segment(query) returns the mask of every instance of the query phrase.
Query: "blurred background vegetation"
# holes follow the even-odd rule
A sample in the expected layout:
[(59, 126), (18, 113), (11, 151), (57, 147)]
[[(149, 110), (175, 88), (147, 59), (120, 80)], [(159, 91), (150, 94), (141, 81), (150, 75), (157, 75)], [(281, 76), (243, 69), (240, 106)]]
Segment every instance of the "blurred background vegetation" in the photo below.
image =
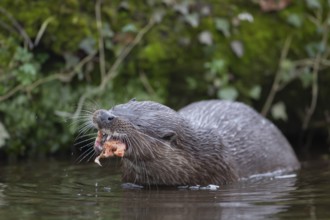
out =
[(297, 151), (308, 153), (318, 150), (328, 154), (330, 137), (329, 86), (330, 79), (329, 68), (330, 64), (329, 55), (330, 1), (324, 0), (161, 0), (126, 1), (120, 0), (87, 0), (47, 1), (1, 0), (0, 5), (0, 158), (35, 158), (53, 155), (68, 155), (73, 149), (75, 139), (79, 132), (73, 121), (78, 120), (86, 109), (91, 110), (99, 107), (108, 108), (117, 103), (125, 102), (134, 97), (140, 100), (155, 100), (176, 109), (196, 100), (215, 98), (237, 100), (248, 104), (276, 123), (288, 137)]

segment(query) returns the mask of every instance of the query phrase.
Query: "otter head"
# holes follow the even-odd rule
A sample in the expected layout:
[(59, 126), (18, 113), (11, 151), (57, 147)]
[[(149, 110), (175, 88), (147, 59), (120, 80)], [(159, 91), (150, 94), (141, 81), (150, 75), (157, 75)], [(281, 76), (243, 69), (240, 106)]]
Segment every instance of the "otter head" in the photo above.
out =
[(101, 140), (96, 143), (94, 147), (98, 153), (102, 150), (104, 142), (108, 140), (117, 140), (123, 142), (126, 146), (125, 158), (130, 158), (147, 160), (155, 158), (161, 154), (160, 150), (169, 150), (176, 139), (180, 121), (178, 118), (179, 116), (175, 111), (163, 105), (153, 102), (148, 101), (140, 102), (133, 100), (125, 104), (116, 105), (109, 110), (98, 110), (93, 113), (93, 123), (94, 125), (102, 135)]

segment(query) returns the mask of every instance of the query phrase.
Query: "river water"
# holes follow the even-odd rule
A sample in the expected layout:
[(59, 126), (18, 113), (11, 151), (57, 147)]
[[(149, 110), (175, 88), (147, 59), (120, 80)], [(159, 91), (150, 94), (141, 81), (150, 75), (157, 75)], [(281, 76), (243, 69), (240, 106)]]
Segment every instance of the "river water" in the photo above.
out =
[(42, 162), (23, 162), (13, 165), (0, 165), (0, 219), (94, 219), (167, 219), (171, 220), (180, 219), (305, 219), (330, 219), (330, 167), (329, 163), (317, 161), (305, 163), (303, 169), (294, 175), (287, 175), (272, 177), (259, 177), (233, 184), (222, 186), (217, 190), (200, 190), (169, 188), (139, 189), (123, 188), (120, 178), (120, 167), (118, 161), (109, 161), (104, 167), (100, 167), (93, 163), (87, 164), (77, 164), (66, 161), (51, 160)]

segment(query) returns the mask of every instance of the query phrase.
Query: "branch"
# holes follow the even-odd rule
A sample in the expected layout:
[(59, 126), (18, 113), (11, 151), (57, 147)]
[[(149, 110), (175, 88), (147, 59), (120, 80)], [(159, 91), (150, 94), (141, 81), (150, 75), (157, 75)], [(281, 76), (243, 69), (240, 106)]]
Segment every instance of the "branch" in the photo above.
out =
[(262, 109), (261, 114), (266, 117), (272, 104), (276, 94), (278, 91), (280, 85), (281, 75), (281, 66), (282, 62), (286, 59), (291, 43), (292, 37), (291, 39), (291, 36), (286, 38), (284, 45), (282, 49), (277, 71), (273, 82), (271, 90)]
[(50, 17), (46, 19), (42, 24), (37, 34), (36, 38), (34, 42), (34, 46), (37, 46), (39, 43), (49, 23), (55, 19), (52, 17)]
[(17, 34), (15, 29), (10, 26), (1, 20), (0, 21), (0, 26), (1, 26), (5, 29), (11, 33), (16, 34)]
[(67, 73), (60, 73), (54, 74), (44, 78), (42, 78), (27, 86), (19, 85), (15, 87), (4, 95), (0, 96), (0, 102), (5, 100), (11, 97), (17, 93), (17, 92), (22, 91), (30, 92), (37, 87), (48, 82), (55, 80), (59, 80), (63, 82), (70, 82), (74, 76), (78, 73), (78, 70), (82, 68), (86, 63), (93, 59), (96, 54), (96, 52), (94, 52), (86, 57), (77, 64), (71, 72)]
[(154, 95), (156, 94), (155, 90), (154, 90), (149, 81), (145, 73), (143, 72), (141, 72), (140, 75), (140, 80), (145, 88), (149, 94)]
[(152, 28), (155, 23), (153, 18), (151, 18), (148, 23), (137, 35), (132, 42), (127, 45), (122, 51), (121, 53), (117, 58), (107, 73), (104, 79), (101, 83), (100, 86), (102, 89), (103, 90), (108, 82), (109, 81), (116, 76), (117, 72), (119, 67), (132, 50), (142, 39), (147, 32)]
[(75, 111), (72, 115), (73, 120), (74, 119), (78, 118), (81, 112), (82, 108), (83, 105), (86, 99), (91, 97), (104, 91), (108, 82), (116, 76), (118, 72), (118, 69), (125, 59), (133, 49), (143, 38), (146, 33), (152, 28), (155, 23), (153, 19), (151, 18), (146, 26), (142, 29), (140, 31), (131, 43), (128, 44), (122, 51), (108, 71), (104, 78), (101, 82), (99, 86), (91, 90), (86, 91), (81, 97), (79, 100), (78, 105)]
[(26, 42), (31, 50), (34, 46), (30, 38), (27, 34), (24, 29), (15, 19), (11, 14), (4, 9), (5, 8), (0, 7), (0, 13), (1, 13), (7, 17), (12, 23), (14, 27), (15, 27), (22, 37), (24, 40)]
[[(313, 67), (315, 60), (315, 58), (308, 58), (304, 59), (295, 61), (293, 61), (293, 65), (296, 67)], [(330, 54), (324, 54), (323, 59), (321, 61), (321, 65), (324, 66), (330, 66), (330, 60), (326, 59), (329, 55)]]
[[(313, 70), (312, 75), (313, 75), (312, 94), (312, 99), (310, 105), (307, 110), (306, 115), (303, 122), (303, 127), (302, 125), (303, 130), (306, 130), (310, 122), (312, 116), (315, 110), (317, 104), (318, 94), (319, 89), (318, 86), (318, 74), (323, 58), (323, 51), (318, 51), (318, 53), (315, 59), (313, 66)], [(327, 45), (328, 38), (329, 34), (329, 28), (327, 22), (327, 18), (323, 27), (323, 34), (321, 44), (325, 46)], [(330, 12), (327, 17), (328, 19), (330, 16)]]
[(102, 27), (101, 8), (101, 4), (102, 0), (97, 0), (95, 6), (96, 25), (98, 31), (99, 37), (98, 41), (99, 53), (99, 62), (100, 66), (101, 80), (103, 80), (105, 76), (106, 72), (105, 62), (104, 43), (103, 35), (102, 31)]
[(23, 89), (21, 88), (24, 88), (23, 85), (19, 85), (15, 87), (14, 88), (4, 95), (0, 96), (0, 102), (9, 98), (15, 94), (17, 92)]

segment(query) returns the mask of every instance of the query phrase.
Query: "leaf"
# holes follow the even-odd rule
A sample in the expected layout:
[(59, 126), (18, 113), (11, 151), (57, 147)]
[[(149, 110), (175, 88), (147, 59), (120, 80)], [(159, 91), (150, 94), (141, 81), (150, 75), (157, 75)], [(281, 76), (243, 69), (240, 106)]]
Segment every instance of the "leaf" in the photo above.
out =
[(4, 146), (7, 139), (11, 138), (10, 137), (7, 131), (2, 123), (0, 121), (0, 148)]
[(105, 23), (102, 27), (102, 36), (105, 38), (112, 38), (114, 35), (114, 33), (110, 27), (109, 23)]
[(35, 55), (35, 59), (41, 64), (45, 63), (48, 59), (49, 59), (50, 55), (46, 53), (39, 53)]
[(91, 54), (94, 53), (96, 44), (96, 40), (95, 42), (94, 38), (88, 37), (84, 39), (80, 42), (79, 48), (86, 52), (87, 54)]
[(114, 46), (111, 40), (109, 39), (105, 39), (104, 41), (105, 47), (106, 49), (111, 50), (112, 50)]
[(162, 4), (163, 3), (167, 6), (171, 6), (175, 4), (176, 4), (176, 0), (162, 0)]
[(189, 46), (191, 43), (191, 39), (188, 37), (179, 37), (178, 41), (179, 45), (185, 46)]
[(165, 15), (165, 11), (163, 10), (159, 10), (161, 9), (154, 11), (154, 13), (152, 15), (153, 18), (156, 23), (158, 23), (162, 22), (163, 18)]
[(244, 13), (241, 13), (237, 16), (239, 20), (243, 21), (247, 21), (251, 23), (254, 21), (254, 18), (252, 14), (246, 12), (242, 12)]
[(79, 63), (79, 58), (76, 56), (70, 53), (65, 53), (64, 55), (65, 63), (65, 67), (66, 69), (70, 69), (70, 68), (75, 66), (75, 65)]
[(156, 3), (155, 0), (148, 0), (146, 1), (148, 5), (149, 6), (155, 6)]
[(287, 22), (291, 25), (297, 28), (301, 27), (302, 25), (302, 19), (299, 15), (295, 14), (290, 14), (287, 19)]
[(321, 5), (319, 1), (317, 0), (305, 0), (306, 3), (308, 8), (313, 9), (320, 9), (321, 7)]
[(188, 9), (189, 5), (188, 6), (187, 2), (183, 2), (179, 4), (175, 4), (174, 9), (176, 11), (182, 14), (183, 15), (188, 15), (189, 11)]
[(222, 59), (215, 59), (210, 62), (205, 63), (204, 66), (207, 70), (209, 70), (210, 73), (214, 75), (218, 74), (221, 75), (226, 69), (226, 65), (224, 60)]
[(232, 41), (230, 44), (232, 50), (237, 57), (241, 58), (244, 54), (244, 48), (242, 42), (240, 41), (234, 40), (236, 41)]
[(195, 28), (199, 26), (199, 15), (196, 13), (192, 13), (194, 14), (189, 14), (185, 16), (185, 21), (193, 27)]
[(29, 62), (33, 57), (32, 53), (31, 53), (26, 49), (21, 47), (17, 47), (14, 55), (14, 60), (19, 61), (25, 63), (25, 62)]
[(197, 89), (198, 87), (198, 82), (195, 78), (191, 77), (187, 77), (186, 80), (187, 83), (189, 88), (192, 90)]
[(200, 13), (202, 16), (209, 16), (211, 14), (211, 10), (210, 5), (203, 5), (205, 6), (201, 6)]
[(215, 21), (215, 25), (217, 30), (222, 32), (223, 33), (225, 37), (229, 37), (230, 35), (230, 25), (227, 19), (220, 18), (216, 18)]
[(60, 145), (57, 143), (52, 143), (49, 150), (50, 150), (51, 153), (54, 153), (60, 149)]
[(121, 1), (118, 8), (122, 10), (130, 11), (128, 10), (130, 10), (130, 6), (128, 2), (126, 1)]
[(250, 91), (249, 94), (250, 97), (256, 100), (260, 98), (261, 90), (261, 86), (259, 85), (254, 86)]
[(137, 27), (133, 24), (129, 24), (125, 25), (122, 29), (122, 32), (126, 33), (127, 32), (133, 32), (134, 33), (138, 31)]
[(299, 77), (302, 83), (302, 85), (304, 88), (308, 88), (310, 85), (311, 87), (311, 85), (313, 81), (313, 76), (309, 68), (305, 68), (303, 72), (301, 72), (303, 73), (299, 75)]
[(306, 50), (309, 57), (314, 57), (316, 56), (318, 52), (324, 52), (325, 48), (325, 45), (321, 44), (323, 43), (317, 42), (312, 42), (310, 43), (305, 46), (305, 50)]
[(213, 43), (212, 36), (211, 32), (207, 31), (204, 31), (200, 33), (198, 37), (200, 43), (207, 45), (212, 45)]
[(280, 65), (281, 69), (285, 71), (288, 71), (292, 69), (294, 65), (293, 64), (291, 60), (285, 59), (280, 63)]
[(19, 69), (27, 75), (34, 76), (37, 74), (37, 70), (35, 66), (31, 63), (26, 63), (22, 65), (22, 67), (21, 65)]
[(294, 65), (292, 61), (287, 59), (283, 60), (280, 64), (281, 72), (281, 79), (283, 82), (287, 82), (291, 81), (294, 77), (294, 73), (293, 68), (294, 70)]
[(33, 82), (36, 78), (37, 72), (37, 68), (34, 64), (30, 63), (26, 63), (22, 65), (16, 70), (18, 71), (14, 71), (14, 73), (16, 76), (18, 81), (22, 83), (20, 84), (27, 85)]
[(238, 93), (236, 89), (233, 87), (225, 87), (218, 91), (218, 97), (222, 99), (229, 100), (236, 100), (237, 96), (238, 98)]
[(166, 51), (166, 47), (160, 42), (156, 42), (146, 46), (141, 52), (141, 57), (148, 60), (153, 63), (155, 63), (161, 60), (166, 58), (167, 54)]
[(276, 119), (281, 119), (285, 121), (287, 120), (287, 116), (285, 104), (283, 102), (279, 102), (275, 104), (274, 104), (271, 109), (271, 113), (273, 118)]

